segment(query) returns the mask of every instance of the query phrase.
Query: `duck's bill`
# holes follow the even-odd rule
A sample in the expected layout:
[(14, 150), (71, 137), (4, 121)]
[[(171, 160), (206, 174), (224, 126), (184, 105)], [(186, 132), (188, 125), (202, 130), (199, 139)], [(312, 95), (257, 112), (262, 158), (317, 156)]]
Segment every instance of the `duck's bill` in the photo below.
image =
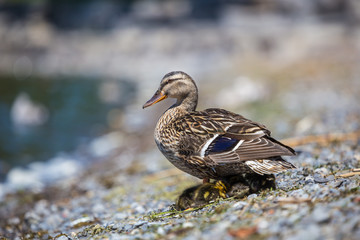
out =
[(167, 99), (167, 95), (166, 95), (162, 92), (161, 91), (157, 91), (151, 99), (146, 102), (143, 106), (143, 109), (152, 105), (165, 99), (166, 97)]

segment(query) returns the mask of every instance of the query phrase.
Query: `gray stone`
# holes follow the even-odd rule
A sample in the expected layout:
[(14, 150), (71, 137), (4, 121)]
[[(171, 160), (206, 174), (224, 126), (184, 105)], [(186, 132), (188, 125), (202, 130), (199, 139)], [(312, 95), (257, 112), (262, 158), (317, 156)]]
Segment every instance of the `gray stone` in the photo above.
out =
[(307, 225), (309, 226), (305, 226), (295, 233), (287, 238), (289, 240), (305, 240), (303, 239), (310, 240), (317, 240), (324, 239), (322, 236), (320, 227), (317, 225)]
[(258, 197), (257, 196), (257, 194), (253, 193), (254, 194), (251, 194), (246, 198), (251, 199)]
[(323, 223), (328, 222), (330, 218), (329, 209), (328, 207), (320, 206), (316, 206), (312, 213), (312, 215), (315, 221), (319, 223)]
[(63, 235), (55, 238), (53, 239), (57, 240), (69, 240), (70, 238), (66, 236)]
[(162, 236), (166, 234), (166, 233), (163, 227), (159, 227), (157, 230), (157, 234), (161, 235)]
[(314, 178), (313, 176), (307, 176), (305, 179), (305, 184), (311, 184), (315, 183)]
[(330, 173), (328, 169), (323, 167), (322, 168), (318, 168), (314, 170), (314, 173), (317, 174), (322, 175), (320, 176), (325, 177), (329, 175)]

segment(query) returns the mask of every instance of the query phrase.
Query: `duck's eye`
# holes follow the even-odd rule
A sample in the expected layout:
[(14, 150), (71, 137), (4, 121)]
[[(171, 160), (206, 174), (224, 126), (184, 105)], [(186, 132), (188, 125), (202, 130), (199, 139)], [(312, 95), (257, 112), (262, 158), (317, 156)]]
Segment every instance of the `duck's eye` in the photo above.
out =
[(180, 80), (182, 78), (172, 78), (174, 79), (169, 79), (167, 83), (171, 83), (177, 80)]

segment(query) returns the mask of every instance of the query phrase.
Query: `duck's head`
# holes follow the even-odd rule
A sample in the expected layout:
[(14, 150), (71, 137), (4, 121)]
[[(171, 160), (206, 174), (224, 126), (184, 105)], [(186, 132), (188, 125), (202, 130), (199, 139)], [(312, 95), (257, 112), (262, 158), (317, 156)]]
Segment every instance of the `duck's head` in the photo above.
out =
[(184, 102), (185, 99), (188, 99), (188, 105), (191, 101), (196, 108), (198, 91), (196, 85), (192, 78), (187, 74), (183, 72), (179, 71), (174, 71), (165, 75), (161, 81), (158, 89), (150, 100), (149, 100), (143, 105), (143, 109), (144, 108), (148, 107), (167, 98), (177, 98), (177, 104), (179, 105)]

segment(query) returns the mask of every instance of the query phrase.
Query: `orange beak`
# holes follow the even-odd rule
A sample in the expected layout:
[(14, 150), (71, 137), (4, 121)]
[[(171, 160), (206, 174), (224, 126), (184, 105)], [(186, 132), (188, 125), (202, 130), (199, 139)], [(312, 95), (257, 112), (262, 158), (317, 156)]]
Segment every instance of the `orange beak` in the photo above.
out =
[(167, 95), (166, 95), (162, 92), (158, 90), (153, 96), (150, 100), (149, 100), (143, 105), (143, 109), (152, 105), (165, 99), (166, 97), (167, 99)]

